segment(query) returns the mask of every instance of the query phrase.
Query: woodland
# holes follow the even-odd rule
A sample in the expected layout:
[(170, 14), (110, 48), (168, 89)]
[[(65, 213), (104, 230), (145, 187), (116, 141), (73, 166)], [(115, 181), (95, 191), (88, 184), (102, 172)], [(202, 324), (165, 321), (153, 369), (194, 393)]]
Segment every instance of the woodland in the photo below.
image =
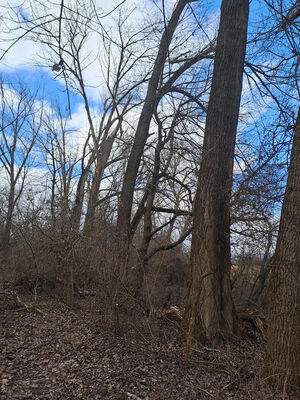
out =
[[(0, 4), (0, 394), (0, 400), (37, 399), (64, 399), (93, 400), (300, 399), (300, 109), (299, 105), (300, 25), (300, 0), (108, 0), (48, 0), (7, 0)], [(30, 53), (31, 60), (17, 64), (17, 60)]]

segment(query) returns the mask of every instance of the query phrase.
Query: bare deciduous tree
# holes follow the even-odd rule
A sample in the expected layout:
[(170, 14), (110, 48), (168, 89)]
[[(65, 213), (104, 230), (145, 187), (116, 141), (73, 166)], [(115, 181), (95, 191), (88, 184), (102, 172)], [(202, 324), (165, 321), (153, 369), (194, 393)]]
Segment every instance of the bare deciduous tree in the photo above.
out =
[(8, 254), (13, 220), (13, 215), (17, 204), (23, 192), (26, 182), (26, 178), (30, 168), (33, 166), (32, 151), (40, 130), (42, 117), (43, 105), (36, 100), (34, 95), (31, 94), (23, 88), (21, 84), (15, 87), (7, 85), (1, 80), (0, 84), (1, 100), (0, 107), (1, 113), (0, 130), (1, 128), (0, 151), (0, 159), (1, 173), (7, 195), (7, 202), (1, 235), (0, 252), (4, 262)]
[[(178, 24), (179, 19), (187, 4), (187, 0), (179, 0), (165, 29), (160, 40), (159, 46), (151, 75), (148, 84), (147, 92), (142, 110), (139, 118), (134, 141), (128, 161), (124, 177), (122, 189), (120, 197), (118, 212), (118, 229), (124, 242), (124, 248), (126, 254), (130, 236), (130, 226), (133, 196), (135, 184), (145, 145), (149, 135), (149, 129), (152, 118), (160, 98), (158, 92), (160, 80), (161, 80), (165, 64), (169, 51), (169, 47)], [(173, 83), (187, 68), (199, 59), (195, 58), (184, 63), (173, 75), (166, 85), (170, 88), (172, 80)], [(163, 89), (160, 93), (164, 93)]]

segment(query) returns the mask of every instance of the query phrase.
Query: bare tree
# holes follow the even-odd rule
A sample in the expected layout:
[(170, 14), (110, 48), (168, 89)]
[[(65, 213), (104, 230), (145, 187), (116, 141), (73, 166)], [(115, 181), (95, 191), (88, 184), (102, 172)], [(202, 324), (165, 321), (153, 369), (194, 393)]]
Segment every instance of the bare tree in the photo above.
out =
[[(78, 154), (78, 159), (76, 163), (76, 174), (77, 180), (75, 200), (73, 206), (69, 206), (72, 230), (78, 233), (82, 216), (83, 201), (88, 197), (85, 217), (84, 232), (91, 232), (94, 226), (96, 210), (99, 203), (99, 191), (104, 172), (109, 163), (120, 161), (122, 157), (122, 150), (114, 161), (110, 158), (116, 139), (121, 137), (124, 132), (123, 121), (125, 115), (140, 103), (138, 96), (139, 87), (147, 79), (148, 69), (138, 74), (133, 72), (145, 58), (148, 53), (147, 46), (142, 45), (149, 34), (147, 26), (134, 30), (128, 28), (127, 21), (131, 11), (121, 12), (117, 7), (108, 15), (98, 10), (92, 1), (86, 1), (80, 5), (68, 6), (62, 2), (58, 19), (54, 21), (47, 17), (47, 5), (41, 10), (36, 1), (31, 1), (31, 21), (27, 22), (31, 29), (19, 22), (21, 28), (27, 31), (29, 37), (44, 45), (45, 53), (41, 57), (43, 62), (47, 61), (56, 75), (56, 79), (62, 79), (65, 84), (69, 100), (72, 91), (78, 93), (83, 100), (88, 124), (88, 130), (85, 143), (82, 147), (82, 155)], [(98, 65), (102, 92), (99, 112), (95, 112), (95, 107), (91, 105), (91, 100), (88, 94), (90, 88), (87, 82), (88, 78), (86, 71), (91, 62)], [(92, 54), (88, 46), (88, 41), (91, 35), (95, 38), (101, 49), (98, 54)], [(109, 18), (109, 27), (103, 22), (105, 17)], [(116, 33), (112, 34), (112, 25)], [(87, 181), (91, 182), (88, 190)], [(128, 147), (127, 143), (124, 148)]]
[(21, 85), (16, 87), (7, 85), (1, 80), (0, 84), (1, 98), (1, 121), (0, 158), (1, 172), (7, 194), (6, 209), (3, 223), (4, 227), (1, 236), (0, 248), (2, 259), (5, 260), (8, 254), (13, 223), (13, 217), (16, 206), (23, 192), (29, 170), (33, 165), (32, 151), (41, 127), (43, 105), (37, 101), (34, 94), (28, 93)]
[[(132, 206), (133, 197), (135, 184), (145, 145), (148, 138), (150, 125), (154, 112), (159, 100), (158, 91), (160, 81), (168, 54), (171, 41), (178, 24), (179, 19), (188, 2), (185, 0), (179, 0), (165, 29), (162, 35), (152, 72), (148, 84), (147, 92), (137, 127), (134, 141), (125, 172), (122, 189), (120, 197), (118, 213), (118, 229), (123, 239), (125, 252), (126, 254), (130, 236), (130, 226)], [(178, 74), (174, 73), (173, 77), (175, 81), (187, 67), (186, 62), (183, 69), (181, 65), (182, 72)], [(194, 64), (197, 61), (193, 60)]]
[[(70, 222), (72, 211), (72, 204), (74, 197), (74, 187), (76, 187), (76, 169), (80, 159), (78, 152), (77, 146), (71, 143), (73, 134), (76, 134), (76, 130), (68, 128), (68, 119), (63, 114), (60, 108), (57, 105), (56, 109), (52, 109), (50, 115), (45, 113), (43, 120), (43, 135), (40, 136), (39, 143), (45, 158), (44, 162), (48, 170), (48, 185), (50, 189), (50, 209), (52, 228), (60, 232), (62, 236), (66, 236), (70, 229)], [(85, 151), (84, 149), (82, 159), (85, 160)]]

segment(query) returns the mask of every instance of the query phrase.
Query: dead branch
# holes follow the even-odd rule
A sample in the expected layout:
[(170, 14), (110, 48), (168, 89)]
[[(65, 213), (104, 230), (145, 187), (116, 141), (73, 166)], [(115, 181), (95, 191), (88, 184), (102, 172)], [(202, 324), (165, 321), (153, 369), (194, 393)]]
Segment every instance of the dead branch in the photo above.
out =
[(0, 295), (4, 295), (6, 297), (13, 299), (17, 305), (21, 307), (27, 311), (34, 311), (40, 314), (41, 315), (45, 315), (43, 311), (39, 308), (35, 306), (31, 303), (27, 303), (20, 299), (20, 298), (17, 292), (12, 290), (5, 290), (7, 291), (2, 291), (1, 290)]

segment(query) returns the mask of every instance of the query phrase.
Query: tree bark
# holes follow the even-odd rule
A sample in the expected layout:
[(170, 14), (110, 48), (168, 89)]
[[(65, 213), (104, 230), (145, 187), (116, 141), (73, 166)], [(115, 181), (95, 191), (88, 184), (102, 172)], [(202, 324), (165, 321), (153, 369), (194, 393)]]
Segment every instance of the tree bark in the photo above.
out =
[(235, 327), (234, 309), (230, 284), (230, 267), (231, 263), (230, 244), (230, 220), (229, 205), (231, 192), (234, 154), (242, 84), (242, 79), (246, 45), (249, 5), (249, 0), (222, 0), (221, 15), (211, 89), (206, 121), (203, 149), (196, 194), (194, 204), (194, 224), (191, 249), (190, 272), (186, 316), (189, 326), (193, 326), (209, 340), (214, 340), (221, 335), (231, 334)]
[(285, 392), (290, 386), (300, 390), (300, 307), (300, 292), (299, 288), (300, 274), (300, 108), (299, 108), (294, 137), (286, 189), (282, 209), (276, 249), (272, 262), (272, 268), (268, 292), (268, 328), (264, 375), (273, 384)]

